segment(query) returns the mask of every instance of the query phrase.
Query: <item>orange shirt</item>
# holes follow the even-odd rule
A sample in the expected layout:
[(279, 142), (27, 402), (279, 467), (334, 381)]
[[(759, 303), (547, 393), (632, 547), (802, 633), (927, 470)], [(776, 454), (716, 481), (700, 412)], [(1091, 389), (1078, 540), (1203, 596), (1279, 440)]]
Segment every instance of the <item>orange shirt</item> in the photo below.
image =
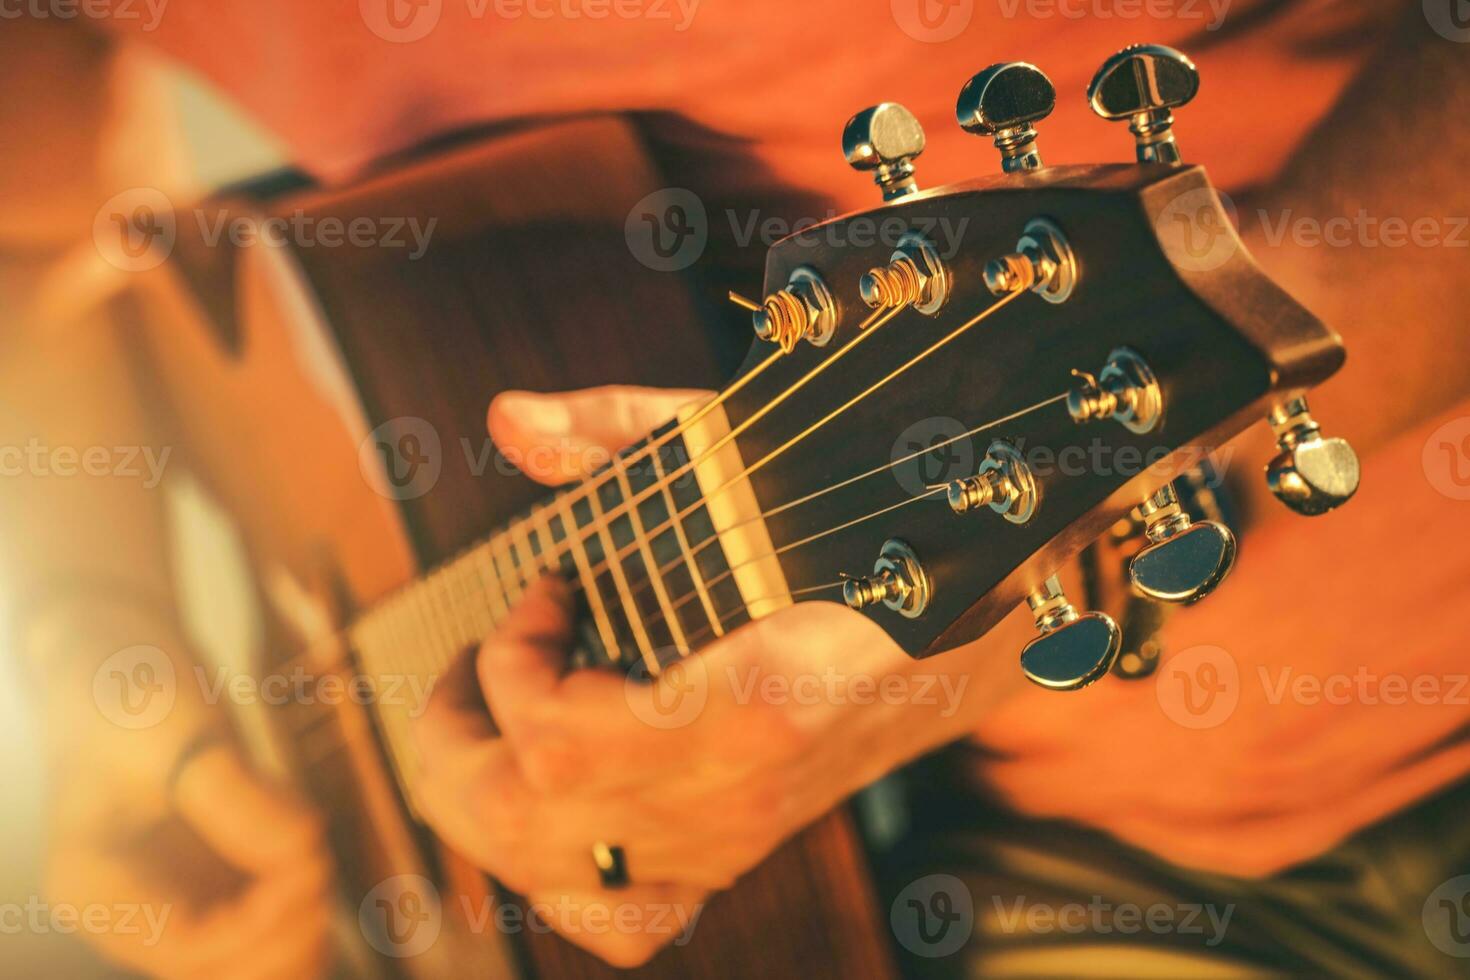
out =
[(871, 207), (876, 197), (866, 178), (847, 172), (837, 141), (843, 124), (854, 111), (880, 101), (901, 101), (919, 116), (929, 138), (920, 181), (933, 186), (996, 170), (994, 149), (956, 126), (954, 101), (965, 80), (991, 62), (1029, 60), (1051, 75), (1060, 97), (1054, 115), (1041, 126), (1043, 155), (1051, 164), (1132, 159), (1126, 127), (1100, 121), (1085, 108), (1085, 86), (1102, 60), (1125, 44), (1146, 41), (1179, 46), (1196, 59), (1204, 79), (1199, 97), (1181, 115), (1178, 131), (1188, 159), (1206, 163), (1218, 185), (1230, 190), (1270, 178), (1361, 65), (1375, 37), (1346, 29), (1400, 9), (1392, 0), (1303, 0), (1275, 13), (1269, 0), (311, 0), (174, 0), (158, 20), (113, 21), (114, 29), (156, 46), (199, 72), (285, 141), (301, 167), (329, 180), (348, 176), (378, 158), (455, 129), (500, 119), (628, 109), (677, 111), (714, 130), (751, 140), (754, 150), (786, 184), (826, 192), (843, 208)]

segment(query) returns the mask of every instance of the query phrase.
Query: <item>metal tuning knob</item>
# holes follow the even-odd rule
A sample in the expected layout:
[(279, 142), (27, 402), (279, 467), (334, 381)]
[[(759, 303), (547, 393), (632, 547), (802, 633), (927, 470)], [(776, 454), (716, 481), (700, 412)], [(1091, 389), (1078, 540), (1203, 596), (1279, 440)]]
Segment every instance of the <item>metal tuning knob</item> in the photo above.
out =
[(1066, 598), (1058, 579), (1053, 575), (1027, 597), (1041, 635), (1027, 644), (1020, 657), (1021, 666), (1027, 678), (1044, 687), (1056, 690), (1073, 690), (1086, 686), (1104, 675), (1111, 667), (1121, 648), (1121, 633), (1115, 621), (1105, 614), (1094, 612), (1079, 614)]
[(992, 65), (973, 77), (963, 88), (958, 98), (956, 111), (959, 124), (968, 132), (992, 137), (1001, 154), (1003, 171), (1010, 172), (1039, 169), (1043, 164), (1036, 146), (1037, 134), (1033, 124), (1049, 115), (1055, 106), (1056, 90), (1049, 78), (1035, 66), (1024, 62), (1011, 62)]
[(936, 315), (950, 298), (952, 284), (952, 274), (941, 259), (935, 246), (925, 236), (909, 232), (900, 239), (888, 265), (872, 269), (860, 279), (860, 294), (865, 304), (872, 309), (879, 310), (909, 306), (926, 315)]
[(1143, 596), (1159, 601), (1187, 605), (1198, 601), (1208, 595), (1223, 581), (1233, 566), (1237, 551), (1235, 535), (1227, 526), (1211, 521), (1193, 522), (1181, 505), (1172, 484), (1166, 484), (1136, 510), (1143, 521), (1148, 544), (1128, 563), (1128, 575), (1133, 588)]
[(891, 538), (883, 546), (871, 576), (860, 578), (848, 578), (843, 585), (843, 599), (850, 608), (860, 610), (880, 603), (908, 618), (917, 618), (927, 609), (932, 593), (932, 585), (918, 557), (907, 543)]
[(1135, 141), (1138, 162), (1179, 163), (1181, 158), (1172, 130), (1173, 110), (1190, 102), (1199, 90), (1199, 73), (1192, 61), (1178, 50), (1160, 45), (1134, 45), (1124, 49), (1105, 61), (1092, 80), (1087, 93), (1089, 105), (1095, 113), (1107, 120), (1128, 119)]
[(882, 103), (863, 110), (852, 117), (844, 127), (842, 143), (846, 160), (855, 170), (872, 173), (874, 181), (882, 189), (884, 200), (891, 200), (916, 192), (914, 159), (923, 153), (926, 144), (925, 135), (916, 117), (905, 107), (896, 103)]
[(1269, 488), (1284, 503), (1299, 514), (1316, 517), (1346, 503), (1357, 491), (1360, 480), (1360, 465), (1354, 450), (1343, 438), (1323, 438), (1318, 424), (1310, 415), (1305, 397), (1298, 397), (1274, 407), (1267, 417), (1282, 451), (1268, 465), (1266, 475)]
[(1035, 515), (1040, 496), (1039, 486), (1030, 468), (1014, 445), (997, 439), (990, 446), (976, 476), (954, 481), (947, 486), (947, 499), (954, 513), (962, 514), (987, 507), (1011, 523), (1025, 524)]
[(818, 274), (810, 268), (802, 267), (793, 272), (786, 287), (765, 297), (752, 313), (753, 327), (758, 339), (775, 343), (788, 355), (803, 340), (819, 347), (827, 344), (835, 333), (837, 318), (837, 308), (831, 292)]
[(1028, 222), (1013, 252), (987, 262), (982, 274), (987, 287), (994, 296), (1003, 296), (1029, 289), (1051, 303), (1062, 303), (1070, 297), (1075, 289), (1081, 269), (1069, 241), (1058, 226), (1045, 218), (1035, 218)]
[(1074, 421), (1081, 424), (1104, 419), (1114, 420), (1136, 434), (1147, 433), (1158, 425), (1163, 413), (1163, 395), (1159, 384), (1147, 362), (1136, 352), (1128, 348), (1117, 348), (1110, 353), (1108, 361), (1098, 375), (1073, 369), (1073, 386), (1067, 397), (1068, 410)]

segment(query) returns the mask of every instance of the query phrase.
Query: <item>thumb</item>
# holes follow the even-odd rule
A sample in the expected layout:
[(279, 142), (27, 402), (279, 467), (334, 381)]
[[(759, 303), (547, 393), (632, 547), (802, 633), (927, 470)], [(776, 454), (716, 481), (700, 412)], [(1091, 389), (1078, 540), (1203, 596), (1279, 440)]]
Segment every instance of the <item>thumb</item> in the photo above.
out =
[(532, 479), (552, 486), (585, 476), (609, 462), (613, 454), (673, 418), (680, 408), (710, 398), (709, 391), (617, 386), (608, 386), (563, 393), (541, 394), (519, 391), (503, 392), (492, 401), (488, 415), (489, 432), (501, 453)]
[(295, 863), (313, 854), (321, 845), (323, 830), (319, 817), (310, 808), (281, 789), (268, 785), (249, 771), (232, 748), (222, 743), (203, 751), (191, 761), (179, 776), (175, 788), (175, 802), (182, 817), (221, 858), (243, 871), (260, 871)]

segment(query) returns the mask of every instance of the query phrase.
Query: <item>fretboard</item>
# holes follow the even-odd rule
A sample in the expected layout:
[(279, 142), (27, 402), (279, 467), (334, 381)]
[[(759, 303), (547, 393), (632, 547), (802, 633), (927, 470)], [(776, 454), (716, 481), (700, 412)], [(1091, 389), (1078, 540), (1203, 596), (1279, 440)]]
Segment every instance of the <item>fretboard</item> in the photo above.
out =
[[(652, 675), (751, 618), (701, 492), (682, 436), (669, 436), (672, 421), (579, 485), (561, 491), (371, 609), (349, 631), (361, 673), (371, 679), (408, 675), (431, 680), (500, 625), (531, 583), (550, 572), (572, 583), (578, 606), (576, 666), (616, 667)], [(377, 720), (400, 781), (410, 800), (420, 763), (409, 727), (421, 706), (382, 696), (373, 699)]]

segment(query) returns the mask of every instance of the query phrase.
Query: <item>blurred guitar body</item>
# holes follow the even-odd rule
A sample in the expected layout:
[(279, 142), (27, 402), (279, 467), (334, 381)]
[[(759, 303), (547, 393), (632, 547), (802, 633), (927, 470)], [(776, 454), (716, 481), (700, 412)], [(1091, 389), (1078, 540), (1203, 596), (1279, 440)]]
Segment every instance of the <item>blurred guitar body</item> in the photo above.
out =
[[(264, 640), (251, 668), (263, 675), (303, 666), (309, 676), (352, 672), (350, 656), (329, 639), (346, 621), (546, 493), (494, 464), (485, 435), (484, 412), (493, 394), (509, 388), (560, 390), (609, 383), (714, 387), (724, 380), (716, 351), (732, 339), (688, 329), (720, 318), (695, 274), (657, 272), (636, 261), (623, 230), (632, 204), (667, 184), (645, 153), (637, 128), (620, 119), (585, 119), (462, 145), (397, 167), (344, 191), (288, 193), (263, 205), (264, 214), (375, 219), (388, 229), (401, 220), (436, 221), (427, 253), (415, 261), (412, 236), (404, 248), (232, 246), (209, 242), (200, 230), (252, 213), (238, 200), (219, 213), (180, 215), (175, 260), (148, 276), (136, 298), (140, 356), (192, 474), (229, 515), (250, 558)], [(497, 931), (495, 885), (438, 846), (404, 803), (368, 711), (352, 701), (329, 708), (319, 703), (239, 707), (236, 727), (263, 764), (293, 779), (328, 815), (341, 878), (344, 970), (351, 975), (605, 977), (618, 972), (544, 930)], [(834, 813), (793, 841), (707, 907), (689, 944), (670, 947), (632, 976), (710, 978), (740, 974), (882, 978), (895, 974), (860, 841), (847, 813)], [(398, 500), (376, 493), (364, 473), (362, 449), (369, 432), (393, 418), (421, 418), (438, 435), (441, 466), (431, 492)], [(359, 909), (381, 883), (405, 875), (432, 879), (444, 915), (437, 940), (376, 951), (359, 924)], [(747, 282), (713, 284), (755, 289), (759, 272)]]

